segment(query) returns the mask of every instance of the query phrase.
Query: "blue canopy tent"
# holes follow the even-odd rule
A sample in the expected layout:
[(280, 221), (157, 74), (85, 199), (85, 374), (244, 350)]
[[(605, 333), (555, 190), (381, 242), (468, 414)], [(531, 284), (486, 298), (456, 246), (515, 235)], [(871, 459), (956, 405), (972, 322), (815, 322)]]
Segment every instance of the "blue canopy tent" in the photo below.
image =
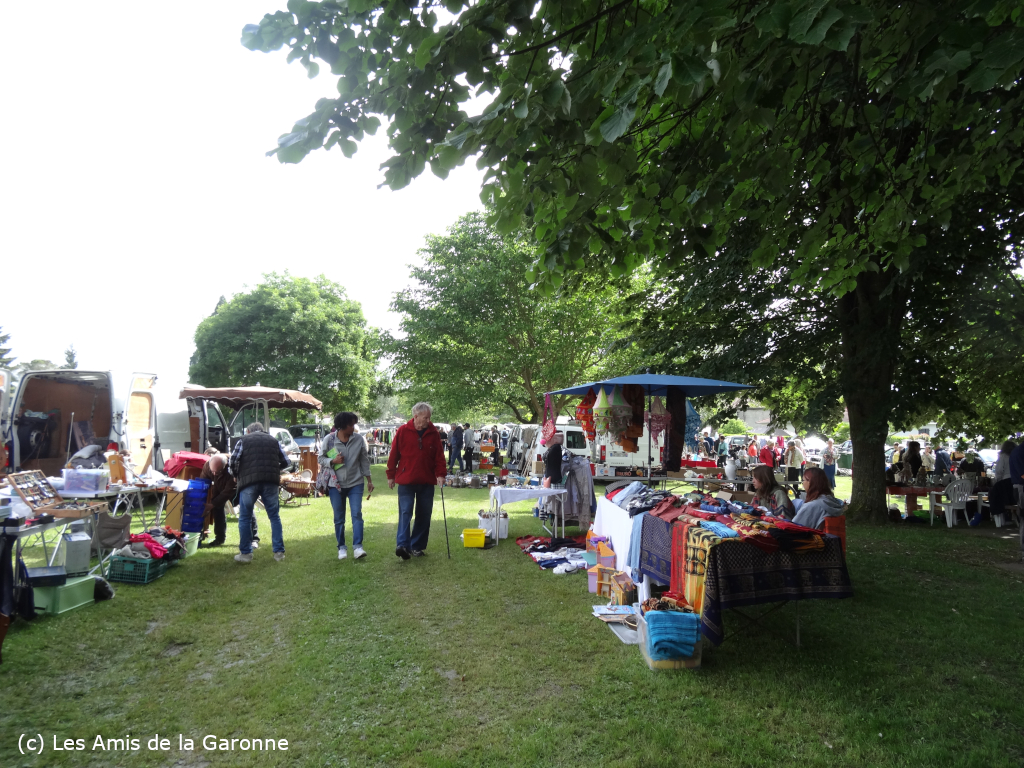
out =
[[(650, 411), (652, 398), (656, 396), (680, 398), (685, 402), (689, 398), (753, 388), (749, 385), (692, 377), (652, 374), (646, 373), (613, 378), (549, 392), (548, 395), (571, 394), (586, 395), (590, 390), (599, 387), (607, 388), (626, 385), (637, 385), (643, 388), (648, 400), (647, 410)], [(650, 478), (652, 459), (650, 455), (651, 435), (648, 431), (649, 443), (648, 478)]]

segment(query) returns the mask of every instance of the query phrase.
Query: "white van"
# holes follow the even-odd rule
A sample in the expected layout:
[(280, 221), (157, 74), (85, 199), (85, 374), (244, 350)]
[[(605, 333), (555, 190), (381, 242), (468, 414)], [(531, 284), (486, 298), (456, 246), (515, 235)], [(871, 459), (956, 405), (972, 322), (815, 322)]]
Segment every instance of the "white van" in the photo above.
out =
[(159, 418), (161, 437), (161, 450), (165, 462), (172, 454), (182, 451), (204, 453), (211, 445), (224, 454), (229, 452), (230, 425), (217, 403), (193, 398), (183, 399), (179, 397), (180, 387), (160, 391), (159, 400)]
[(134, 373), (129, 376), (108, 371), (58, 370), (27, 371), (20, 381), (12, 403), (4, 437), (11, 442), (10, 465), (13, 471), (40, 470), (48, 476), (58, 476), (70, 455), (90, 444), (114, 445), (131, 453), (131, 464), (136, 472), (143, 473), (151, 466), (162, 469), (154, 391), (157, 375), (149, 373)]

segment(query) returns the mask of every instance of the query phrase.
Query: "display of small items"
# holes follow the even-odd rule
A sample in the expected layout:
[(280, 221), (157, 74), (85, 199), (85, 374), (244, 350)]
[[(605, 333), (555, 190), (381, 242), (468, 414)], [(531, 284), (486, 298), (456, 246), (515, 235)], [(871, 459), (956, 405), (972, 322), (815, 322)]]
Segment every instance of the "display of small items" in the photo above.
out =
[(44, 474), (38, 470), (32, 470), (27, 472), (13, 473), (8, 476), (8, 481), (25, 502), (34, 510), (39, 507), (51, 505), (62, 501), (59, 496), (47, 480)]
[(33, 512), (47, 512), (58, 518), (79, 518), (86, 517), (101, 509), (105, 509), (107, 505), (103, 503), (65, 500), (57, 493), (41, 471), (33, 470), (19, 473), (13, 473), (8, 476), (8, 481)]

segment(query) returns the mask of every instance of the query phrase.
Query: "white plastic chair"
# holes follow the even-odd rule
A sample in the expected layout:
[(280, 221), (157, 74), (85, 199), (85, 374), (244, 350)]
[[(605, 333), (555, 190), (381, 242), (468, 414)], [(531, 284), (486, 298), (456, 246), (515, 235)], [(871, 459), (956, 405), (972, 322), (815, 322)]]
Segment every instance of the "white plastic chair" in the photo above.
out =
[(955, 525), (957, 511), (963, 512), (965, 521), (968, 521), (966, 509), (966, 502), (973, 488), (973, 484), (970, 480), (962, 479), (950, 483), (944, 491), (949, 501), (938, 501), (934, 504), (931, 514), (931, 523), (934, 524), (935, 508), (942, 510), (946, 516), (947, 527), (951, 528)]

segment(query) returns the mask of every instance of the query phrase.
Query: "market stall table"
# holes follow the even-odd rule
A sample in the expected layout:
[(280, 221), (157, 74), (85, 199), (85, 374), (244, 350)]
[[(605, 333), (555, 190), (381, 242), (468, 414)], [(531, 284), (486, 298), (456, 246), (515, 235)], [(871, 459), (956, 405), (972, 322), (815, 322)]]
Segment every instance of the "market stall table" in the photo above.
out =
[[(704, 542), (703, 555), (693, 542), (676, 540), (700, 528), (701, 519), (684, 514), (671, 524), (672, 546), (672, 590), (678, 592), (687, 579), (686, 568), (691, 568), (702, 585), (693, 591), (695, 604), (699, 603), (704, 635), (717, 645), (725, 639), (723, 611), (760, 605), (779, 604), (810, 599), (840, 599), (852, 596), (853, 592), (839, 538), (815, 531), (822, 537), (823, 548), (819, 550), (766, 552), (749, 542), (741, 539), (723, 539)], [(634, 527), (628, 512), (606, 498), (600, 498), (593, 532), (608, 539), (616, 555), (616, 569), (629, 573), (629, 553)], [(641, 601), (650, 594), (650, 576), (636, 584)], [(688, 549), (693, 557), (687, 563), (681, 560), (682, 553)], [(749, 622), (755, 623), (761, 618), (738, 614)], [(797, 645), (799, 645), (799, 612), (797, 612)]]
[[(908, 513), (922, 509), (917, 504), (917, 498), (924, 496), (929, 496), (929, 512), (934, 513), (934, 504), (937, 497), (941, 497), (945, 490), (945, 487), (905, 486), (886, 486), (886, 492), (888, 496), (902, 496), (906, 497), (906, 506)], [(913, 506), (910, 505), (913, 500)]]
[[(491, 486), (490, 491), (491, 510), (495, 513), (494, 518), (494, 539), (497, 544), (499, 525), (498, 521), (503, 505), (522, 501), (555, 497), (566, 494), (566, 489), (550, 489), (539, 487), (510, 488), (503, 486)], [(541, 523), (545, 530), (552, 536), (558, 535)], [(564, 513), (562, 519), (562, 532), (563, 538), (565, 533)], [(563, 506), (558, 498), (558, 511), (564, 512)], [(557, 515), (554, 522), (554, 528), (557, 532)]]

